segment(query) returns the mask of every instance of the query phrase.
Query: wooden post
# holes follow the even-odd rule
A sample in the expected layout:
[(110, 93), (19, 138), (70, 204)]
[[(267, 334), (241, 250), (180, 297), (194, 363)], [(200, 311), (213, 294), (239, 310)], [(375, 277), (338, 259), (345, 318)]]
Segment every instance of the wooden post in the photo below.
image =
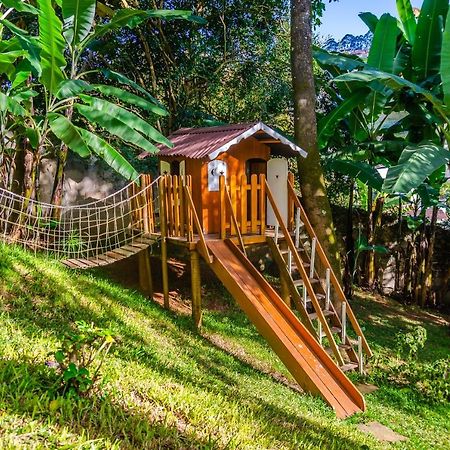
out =
[(260, 218), (261, 222), (260, 233), (261, 235), (265, 235), (266, 229), (266, 201), (265, 184), (265, 180), (266, 178), (264, 174), (261, 174), (259, 183), (260, 185)]
[[(247, 231), (247, 177), (245, 174), (241, 176), (240, 183), (240, 217), (241, 233), (246, 235)], [(237, 213), (236, 216), (237, 218)]]
[(258, 214), (258, 191), (257, 187), (258, 181), (258, 176), (254, 173), (251, 177), (251, 192), (250, 196), (251, 200), (251, 230), (252, 234), (257, 234), (258, 230), (257, 216)]
[[(236, 175), (231, 175), (230, 179), (229, 190), (229, 198), (231, 199), (230, 210), (230, 214), (232, 218), (233, 214), (236, 218), (237, 214), (237, 194), (236, 179)], [(238, 229), (237, 231), (236, 225), (233, 220), (230, 220), (230, 232), (231, 236), (233, 236), (237, 235)]]
[[(292, 195), (288, 195), (288, 229), (292, 229), (293, 222), (294, 220), (294, 214), (295, 206), (294, 199), (290, 196)], [(288, 188), (290, 184), (292, 187), (294, 184), (294, 176), (292, 172), (288, 172)]]
[(167, 248), (167, 232), (166, 209), (166, 205), (165, 201), (166, 197), (165, 192), (165, 185), (166, 177), (162, 177), (160, 181), (159, 189), (160, 189), (159, 195), (160, 201), (160, 220), (161, 242), (161, 252), (162, 274), (162, 278), (164, 301), (164, 306), (167, 310), (170, 308), (169, 295), (168, 267)]
[(225, 239), (226, 235), (226, 212), (225, 193), (226, 195), (225, 188), (226, 190), (225, 182), (225, 178), (222, 174), (219, 178), (220, 203), (220, 239)]
[(287, 306), (291, 307), (291, 300), (289, 288), (287, 280), (286, 280), (284, 272), (280, 271), (281, 292), (281, 296), (283, 301), (284, 301)]
[(194, 326), (197, 331), (200, 331), (202, 324), (202, 317), (201, 294), (201, 284), (200, 265), (200, 261), (199, 254), (196, 250), (190, 251), (191, 277), (192, 315)]
[(150, 256), (147, 248), (138, 253), (139, 277), (139, 282), (141, 290), (145, 293), (145, 295), (151, 299), (153, 298), (153, 286), (151, 269)]

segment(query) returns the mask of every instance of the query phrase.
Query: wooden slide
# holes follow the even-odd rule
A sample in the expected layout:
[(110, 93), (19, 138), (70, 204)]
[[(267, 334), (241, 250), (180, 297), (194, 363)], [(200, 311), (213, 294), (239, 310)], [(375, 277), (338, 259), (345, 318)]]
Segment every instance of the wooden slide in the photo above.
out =
[(212, 269), (251, 320), (261, 334), (267, 341), (291, 373), (295, 379), (306, 391), (320, 396), (332, 407), (339, 418), (344, 418), (366, 409), (363, 396), (319, 344), (283, 301), (277, 293), (237, 247), (232, 241), (213, 240), (206, 243), (213, 256)]

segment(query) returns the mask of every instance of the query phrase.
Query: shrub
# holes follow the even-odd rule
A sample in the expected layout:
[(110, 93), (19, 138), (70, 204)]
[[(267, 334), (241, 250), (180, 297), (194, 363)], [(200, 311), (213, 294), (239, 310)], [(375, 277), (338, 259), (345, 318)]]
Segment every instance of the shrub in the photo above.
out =
[(413, 331), (405, 333), (398, 333), (396, 339), (397, 343), (397, 347), (400, 354), (406, 354), (407, 358), (412, 358), (417, 356), (417, 352), (424, 347), (427, 339), (427, 333), (425, 328), (421, 326), (417, 326)]
[(84, 321), (79, 321), (75, 322), (75, 331), (67, 333), (61, 347), (54, 355), (56, 362), (50, 362), (48, 365), (58, 371), (60, 375), (59, 380), (62, 394), (78, 395), (82, 395), (86, 393), (100, 381), (100, 370), (107, 355), (115, 341), (111, 330), (97, 327)]
[[(419, 350), (424, 348), (427, 338), (427, 333), (425, 328), (418, 326), (412, 331), (400, 333), (396, 337), (398, 358), (396, 359), (386, 355), (380, 355), (374, 359), (371, 372), (371, 376), (375, 381), (393, 384), (400, 386), (407, 387), (419, 393), (430, 402), (435, 403), (442, 403), (450, 401), (450, 358), (437, 360), (431, 363), (422, 363), (417, 361), (416, 357)], [(399, 357), (405, 357), (403, 360)]]

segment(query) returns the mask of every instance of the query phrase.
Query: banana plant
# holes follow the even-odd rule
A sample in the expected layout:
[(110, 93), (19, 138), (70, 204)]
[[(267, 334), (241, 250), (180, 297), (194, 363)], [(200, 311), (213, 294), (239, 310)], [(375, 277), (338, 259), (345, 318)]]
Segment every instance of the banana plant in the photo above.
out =
[[(319, 131), (324, 146), (329, 145), (336, 136), (343, 135), (346, 139), (346, 148), (352, 149), (356, 147), (358, 151), (334, 152), (329, 165), (332, 169), (359, 181), (380, 192), (377, 199), (382, 206), (383, 196), (397, 197), (400, 207), (404, 198), (420, 199), (419, 208), (424, 218), (427, 207), (433, 206), (433, 220), (436, 221), (436, 194), (430, 203), (430, 192), (437, 193), (445, 178), (442, 174), (445, 166), (450, 160), (448, 146), (450, 131), (450, 26), (448, 11), (448, 0), (424, 0), (418, 18), (414, 13), (410, 0), (396, 0), (399, 19), (395, 24), (384, 16), (379, 18), (369, 13), (362, 13), (361, 17), (374, 34), (373, 46), (381, 48), (384, 44), (385, 51), (375, 58), (372, 47), (367, 61), (345, 55), (317, 52), (316, 61), (333, 75), (333, 84), (336, 88), (336, 107), (321, 122)], [(422, 267), (428, 267), (421, 276), (425, 280), (431, 264), (432, 244), (427, 255), (421, 254)], [(367, 268), (369, 284), (374, 272), (374, 252), (370, 251)], [(389, 168), (383, 182), (375, 172), (378, 162)], [(374, 245), (369, 235), (375, 228), (375, 222), (368, 219), (368, 246)], [(422, 297), (427, 295), (426, 287), (421, 293)]]
[[(374, 40), (367, 62), (360, 61), (358, 65), (346, 55), (319, 55), (319, 63), (333, 64), (335, 68), (335, 82), (343, 99), (330, 114), (321, 121), (320, 135), (325, 137), (323, 144), (327, 143), (326, 138), (332, 136), (337, 126), (344, 122), (356, 124), (363, 128), (369, 123), (376, 126), (368, 135), (371, 148), (380, 148), (380, 142), (385, 143), (384, 150), (374, 155), (373, 164), (381, 156), (390, 168), (381, 190), (392, 194), (401, 193), (406, 194), (419, 187), (435, 170), (448, 162), (450, 154), (443, 146), (444, 138), (449, 142), (450, 119), (449, 109), (450, 87), (450, 29), (447, 14), (449, 0), (425, 0), (417, 20), (409, 0), (397, 0), (399, 19), (397, 23), (388, 22), (384, 15), (379, 19), (367, 13), (360, 15), (374, 31)], [(392, 141), (403, 141), (402, 152), (392, 151)], [(379, 48), (388, 37), (385, 50), (374, 57), (373, 50), (374, 45)], [(365, 146), (357, 134), (349, 127), (350, 133), (359, 145)], [(390, 126), (388, 118), (396, 115), (401, 116)], [(374, 108), (379, 97), (381, 109)], [(368, 121), (367, 110), (373, 119)], [(372, 114), (375, 110), (379, 113), (378, 117)], [(372, 146), (374, 140), (378, 141), (378, 145)], [(374, 60), (380, 62), (375, 68)], [(367, 89), (372, 93), (367, 95)]]
[[(350, 176), (355, 176), (366, 183), (372, 188), (379, 191), (381, 187), (378, 173), (373, 165), (379, 162), (374, 151), (375, 147), (374, 143), (378, 142), (385, 122), (384, 115), (392, 94), (392, 88), (380, 84), (373, 88), (361, 84), (341, 82), (337, 89), (332, 89), (331, 93), (335, 100), (336, 107), (319, 121), (319, 143), (320, 147), (326, 147), (336, 135), (335, 131), (343, 124), (350, 139), (349, 144), (355, 144), (358, 148), (358, 157), (355, 161), (355, 153), (333, 155), (330, 168)], [(367, 61), (341, 54), (332, 54), (319, 49), (315, 53), (315, 57), (320, 66), (332, 76), (334, 80), (339, 80), (341, 76), (365, 70), (385, 71), (389, 73), (394, 73), (395, 67), (394, 63), (397, 52), (397, 39), (400, 32), (398, 28), (396, 19), (388, 14), (383, 14), (380, 19), (368, 13), (362, 13), (361, 18), (370, 26), (374, 33), (373, 41), (368, 56)]]
[[(2, 0), (0, 4), (7, 9), (0, 17), (1, 30), (7, 29), (12, 38), (0, 43), (0, 71), (9, 78), (10, 90), (0, 97), (0, 108), (6, 115), (4, 124), (22, 124), (23, 138), (16, 135), (15, 140), (24, 142), (34, 156), (34, 171), (43, 156), (52, 152), (57, 158), (58, 165), (52, 197), (53, 204), (61, 204), (64, 170), (69, 150), (84, 158), (95, 155), (103, 160), (113, 169), (128, 180), (137, 179), (138, 173), (120, 152), (120, 147), (126, 145), (139, 151), (154, 153), (158, 150), (155, 144), (172, 145), (169, 140), (151, 125), (149, 121), (168, 114), (165, 108), (145, 89), (121, 74), (107, 70), (83, 71), (83, 59), (92, 45), (110, 33), (126, 27), (134, 28), (150, 18), (202, 21), (189, 11), (118, 9), (106, 23), (96, 24), (96, 0), (37, 0), (36, 6), (27, 1), (13, 0)], [(24, 30), (18, 23), (31, 23), (30, 30), (35, 30), (37, 24), (37, 34)], [(90, 82), (94, 75), (105, 84)], [(8, 19), (12, 11), (17, 22)], [(20, 20), (24, 14), (28, 16), (26, 21)]]

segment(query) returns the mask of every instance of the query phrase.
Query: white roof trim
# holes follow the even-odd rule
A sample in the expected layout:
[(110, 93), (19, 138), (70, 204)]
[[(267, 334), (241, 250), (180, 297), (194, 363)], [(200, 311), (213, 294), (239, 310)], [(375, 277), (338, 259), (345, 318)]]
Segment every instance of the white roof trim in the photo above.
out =
[(292, 142), (263, 123), (259, 122), (251, 128), (225, 144), (210, 154), (209, 155), (209, 159), (212, 160), (216, 159), (221, 153), (228, 151), (230, 147), (237, 144), (241, 141), (250, 137), (258, 131), (262, 130), (266, 133), (273, 138), (278, 140), (282, 143), (289, 146), (292, 150), (299, 153), (303, 157), (307, 157), (307, 152), (293, 143)]

